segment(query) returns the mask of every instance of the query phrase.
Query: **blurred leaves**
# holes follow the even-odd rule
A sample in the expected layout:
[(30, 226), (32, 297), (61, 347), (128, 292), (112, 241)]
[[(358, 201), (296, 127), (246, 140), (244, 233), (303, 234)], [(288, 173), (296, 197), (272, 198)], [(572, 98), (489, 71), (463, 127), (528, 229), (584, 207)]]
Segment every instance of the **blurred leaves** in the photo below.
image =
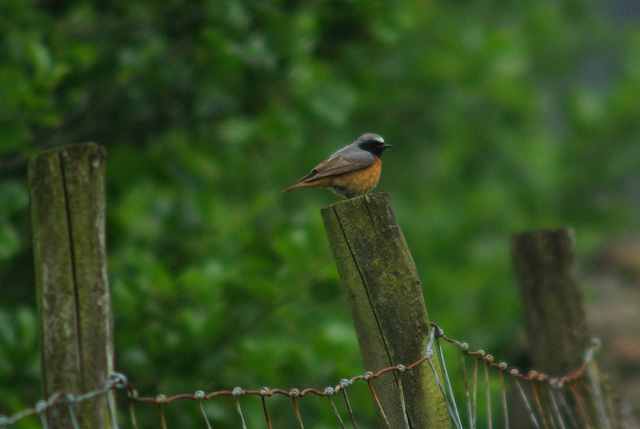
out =
[[(10, 413), (39, 398), (37, 331), (31, 250), (26, 162), (41, 149), (92, 140), (107, 147), (109, 263), (113, 298), (117, 365), (145, 395), (237, 386), (318, 387), (364, 371), (318, 209), (337, 200), (327, 191), (279, 193), (330, 153), (368, 131), (381, 133), (396, 148), (386, 153), (379, 190), (388, 192), (423, 280), (429, 315), (450, 333), (509, 360), (521, 325), (516, 292), (509, 265), (508, 237), (513, 231), (544, 227), (573, 226), (582, 256), (607, 236), (638, 228), (640, 145), (640, 34), (637, 19), (620, 23), (608, 15), (605, 2), (448, 2), (313, 0), (307, 2), (247, 0), (68, 2), (7, 1), (0, 3), (0, 332), (0, 411)], [(181, 427), (190, 427), (190, 414), (173, 416)], [(223, 421), (221, 410), (211, 408), (210, 413)]]

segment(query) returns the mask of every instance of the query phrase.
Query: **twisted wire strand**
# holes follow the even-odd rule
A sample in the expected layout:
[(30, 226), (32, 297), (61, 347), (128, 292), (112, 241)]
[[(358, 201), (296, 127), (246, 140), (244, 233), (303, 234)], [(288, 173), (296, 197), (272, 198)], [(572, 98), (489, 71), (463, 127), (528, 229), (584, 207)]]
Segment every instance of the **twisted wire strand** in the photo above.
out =
[[(133, 428), (139, 428), (135, 408), (135, 403), (148, 403), (157, 405), (162, 427), (166, 427), (165, 407), (174, 402), (184, 400), (191, 400), (197, 403), (207, 427), (212, 427), (203, 409), (203, 402), (219, 397), (227, 396), (234, 399), (237, 412), (244, 428), (246, 424), (240, 403), (240, 398), (246, 396), (256, 396), (261, 398), (267, 425), (271, 426), (265, 399), (275, 395), (280, 395), (292, 399), (299, 425), (303, 427), (301, 417), (297, 408), (297, 399), (312, 395), (329, 398), (330, 402), (333, 395), (342, 394), (346, 403), (350, 419), (356, 428), (355, 417), (345, 389), (357, 382), (365, 382), (382, 415), (386, 417), (371, 381), (389, 372), (394, 372), (399, 383), (404, 372), (410, 371), (427, 361), (435, 372), (431, 359), (436, 355), (435, 344), (443, 360), (439, 339), (457, 347), (461, 353), (463, 368), (462, 373), (465, 383), (467, 408), (472, 429), (476, 424), (476, 399), (478, 362), (483, 362), (486, 378), (490, 369), (499, 371), (500, 377), (507, 375), (513, 379), (531, 413), (532, 422), (538, 426), (535, 413), (542, 417), (545, 427), (544, 414), (551, 417), (551, 424), (555, 427), (554, 414), (561, 428), (565, 427), (561, 415), (560, 408), (567, 408), (562, 393), (565, 392), (577, 398), (578, 406), (583, 407), (583, 399), (577, 395), (575, 387), (580, 383), (593, 385), (594, 381), (584, 376), (590, 365), (596, 365), (594, 356), (599, 344), (595, 341), (585, 355), (582, 365), (575, 372), (559, 377), (551, 377), (546, 374), (534, 371), (523, 373), (503, 362), (495, 362), (493, 356), (482, 350), (470, 350), (468, 344), (447, 336), (437, 324), (433, 323), (427, 351), (412, 363), (407, 365), (399, 364), (343, 379), (337, 384), (321, 390), (311, 387), (303, 389), (284, 389), (264, 387), (248, 391), (236, 386), (233, 390), (220, 390), (207, 393), (201, 390), (190, 393), (180, 393), (172, 395), (141, 396), (123, 373), (114, 373), (106, 380), (102, 388), (79, 395), (57, 392), (45, 400), (38, 401), (34, 407), (25, 409), (10, 416), (0, 415), (0, 428), (7, 427), (28, 416), (40, 417), (42, 427), (46, 429), (47, 425), (45, 414), (48, 409), (60, 403), (67, 404), (72, 422), (76, 420), (74, 405), (99, 395), (105, 395), (114, 390), (127, 390), (129, 401), (129, 413)], [(473, 357), (475, 367), (473, 377), (473, 398), (470, 397), (464, 356)], [(544, 406), (547, 412), (537, 413), (533, 409), (540, 409), (538, 393), (546, 395), (543, 389), (549, 389), (549, 398), (544, 398), (551, 401), (551, 410), (546, 402)], [(449, 377), (446, 373), (446, 379), (442, 382), (438, 379), (441, 392), (446, 398), (452, 395)], [(534, 387), (533, 393), (535, 400), (532, 404), (522, 389), (520, 382), (531, 383)], [(461, 426), (461, 420), (456, 406), (455, 410), (448, 404), (451, 415), (457, 426)], [(610, 396), (607, 391), (600, 390), (597, 394)], [(111, 415), (115, 415), (110, 401), (108, 401)], [(584, 417), (584, 410), (580, 409), (577, 413)], [(568, 417), (573, 420), (573, 413), (568, 413)], [(338, 413), (339, 424), (344, 425)], [(449, 400), (456, 404), (452, 396)], [(560, 400), (560, 406), (556, 403), (556, 399)], [(502, 390), (506, 389), (502, 381)], [(118, 422), (112, 422), (115, 428)], [(543, 391), (538, 392), (536, 386)]]

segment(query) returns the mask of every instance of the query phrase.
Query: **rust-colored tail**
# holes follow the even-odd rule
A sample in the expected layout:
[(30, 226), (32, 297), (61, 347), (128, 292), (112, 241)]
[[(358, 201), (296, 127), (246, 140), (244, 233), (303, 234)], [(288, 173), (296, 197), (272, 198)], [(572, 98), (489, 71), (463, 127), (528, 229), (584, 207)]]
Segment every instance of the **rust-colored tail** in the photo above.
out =
[(292, 190), (301, 187), (307, 186), (307, 184), (303, 182), (301, 182), (287, 188), (281, 191), (282, 193), (291, 191)]
[[(324, 177), (320, 179), (302, 181), (281, 191), (282, 192), (288, 192), (294, 189), (301, 187), (322, 188), (326, 188), (331, 187), (332, 181), (335, 178), (332, 176), (328, 177)], [(305, 177), (299, 180), (304, 180), (306, 176)]]

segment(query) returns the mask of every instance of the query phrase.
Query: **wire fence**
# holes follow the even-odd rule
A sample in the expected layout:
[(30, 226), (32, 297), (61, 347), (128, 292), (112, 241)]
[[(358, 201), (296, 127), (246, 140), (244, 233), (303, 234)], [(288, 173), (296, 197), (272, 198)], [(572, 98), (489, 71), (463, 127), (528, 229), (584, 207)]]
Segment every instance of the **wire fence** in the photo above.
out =
[[(581, 392), (587, 391), (596, 399), (597, 419), (602, 427), (611, 428), (624, 427), (619, 417), (612, 392), (599, 376), (595, 356), (600, 343), (595, 339), (585, 354), (581, 367), (573, 373), (557, 377), (533, 371), (522, 373), (505, 362), (496, 362), (493, 356), (481, 350), (470, 350), (468, 344), (446, 336), (440, 327), (432, 323), (428, 345), (424, 355), (409, 365), (400, 364), (340, 380), (337, 384), (319, 390), (314, 388), (294, 389), (263, 388), (248, 390), (238, 387), (206, 393), (202, 390), (174, 395), (141, 396), (123, 373), (114, 373), (107, 379), (101, 389), (81, 394), (58, 392), (28, 408), (9, 416), (0, 414), (0, 428), (10, 427), (29, 417), (36, 420), (41, 428), (49, 429), (45, 412), (54, 407), (65, 407), (68, 411), (73, 428), (79, 428), (76, 408), (83, 402), (99, 396), (126, 392), (126, 410), (118, 411), (116, 401), (107, 401), (111, 427), (119, 429), (122, 420), (128, 415), (129, 427), (136, 429), (150, 426), (138, 418), (140, 404), (152, 404), (157, 410), (157, 420), (152, 427), (170, 428), (165, 412), (171, 404), (190, 402), (195, 403), (201, 417), (201, 427), (214, 428), (214, 421), (204, 404), (226, 397), (233, 400), (232, 411), (235, 415), (236, 427), (245, 429), (249, 427), (246, 416), (247, 397), (260, 398), (263, 427), (273, 428), (273, 414), (270, 410), (272, 398), (279, 396), (289, 399), (295, 418), (295, 427), (304, 428), (306, 423), (316, 426), (318, 422), (306, 416), (299, 405), (309, 396), (324, 398), (332, 416), (328, 427), (359, 428), (359, 416), (350, 400), (352, 387), (358, 385), (365, 386), (372, 399), (374, 408), (387, 427), (391, 427), (372, 381), (388, 373), (394, 374), (398, 383), (399, 400), (404, 412), (404, 429), (410, 428), (402, 385), (403, 375), (422, 365), (428, 365), (446, 402), (451, 421), (456, 428), (503, 427), (507, 429), (522, 426), (521, 418), (526, 419), (528, 427), (556, 429), (593, 427), (596, 422), (587, 410), (586, 398)], [(451, 377), (447, 365), (458, 361), (457, 376)], [(439, 358), (442, 380), (434, 364), (434, 358)], [(450, 353), (459, 353), (457, 359)]]

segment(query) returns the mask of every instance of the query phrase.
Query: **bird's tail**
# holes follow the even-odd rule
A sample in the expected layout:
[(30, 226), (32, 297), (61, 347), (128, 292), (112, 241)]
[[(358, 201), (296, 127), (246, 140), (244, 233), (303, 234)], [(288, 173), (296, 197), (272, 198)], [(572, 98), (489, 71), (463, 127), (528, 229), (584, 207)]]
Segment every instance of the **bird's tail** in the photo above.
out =
[(298, 183), (287, 188), (281, 191), (283, 193), (288, 192), (294, 189), (305, 186), (305, 185), (304, 181), (303, 183)]

